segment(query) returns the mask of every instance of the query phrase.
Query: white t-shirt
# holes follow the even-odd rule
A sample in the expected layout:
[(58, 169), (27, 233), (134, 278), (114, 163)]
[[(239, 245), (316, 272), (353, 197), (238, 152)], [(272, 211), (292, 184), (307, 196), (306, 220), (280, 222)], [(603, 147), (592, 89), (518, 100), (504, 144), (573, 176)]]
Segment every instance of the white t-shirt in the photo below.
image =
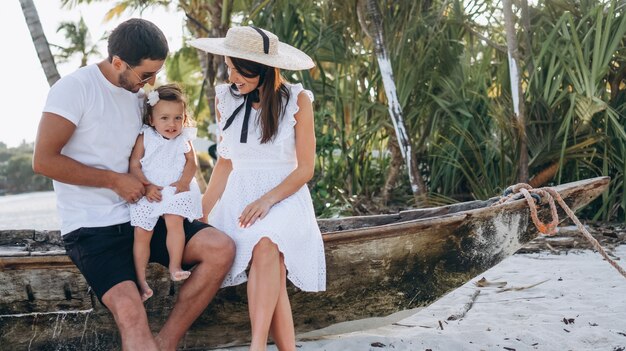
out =
[[(82, 68), (56, 82), (50, 89), (43, 111), (53, 113), (65, 118), (77, 126), (75, 131), (60, 153), (88, 166), (123, 173), (128, 173), (130, 155), (142, 125), (141, 114), (144, 98), (144, 92), (133, 93), (114, 85), (105, 78), (97, 65), (93, 64)], [(82, 227), (98, 227), (124, 223), (130, 220), (129, 208), (127, 202), (110, 189), (74, 185), (53, 181), (54, 188), (57, 196), (57, 206), (61, 222), (61, 231), (63, 235)]]

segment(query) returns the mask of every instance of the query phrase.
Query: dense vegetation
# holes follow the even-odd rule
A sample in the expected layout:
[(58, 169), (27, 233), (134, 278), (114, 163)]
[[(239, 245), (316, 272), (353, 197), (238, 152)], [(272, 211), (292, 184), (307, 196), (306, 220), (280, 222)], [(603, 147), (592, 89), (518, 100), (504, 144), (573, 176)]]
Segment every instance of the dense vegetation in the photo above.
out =
[[(592, 219), (625, 220), (626, 133), (625, 128), (626, 20), (622, 3), (614, 0), (541, 0), (531, 5), (521, 0), (513, 6), (526, 122), (520, 129), (514, 116), (501, 2), (488, 0), (414, 1), (373, 0), (328, 1), (250, 0), (177, 1), (169, 7), (187, 13), (189, 36), (223, 36), (230, 25), (251, 24), (273, 31), (283, 40), (302, 49), (313, 57), (318, 66), (309, 72), (284, 72), (289, 80), (302, 83), (314, 92), (317, 139), (317, 171), (310, 186), (319, 217), (382, 212), (415, 205), (389, 113), (388, 101), (375, 51), (376, 18), (372, 16), (372, 8), (379, 9), (384, 41), (395, 76), (395, 86), (419, 171), (427, 186), (422, 206), (491, 197), (518, 181), (519, 167), (527, 167), (531, 183), (538, 187), (602, 175), (612, 176), (611, 190), (587, 209), (586, 215)], [(219, 58), (207, 57), (186, 46), (167, 61), (167, 79), (182, 82), (196, 102), (195, 113), (203, 128), (212, 122), (212, 86), (225, 79)], [(133, 12), (151, 6), (163, 6), (163, 1), (128, 0), (112, 2), (112, 15)], [(527, 140), (529, 164), (520, 166), (520, 143)], [(90, 1), (66, 0), (68, 6)]]
[(43, 176), (34, 174), (32, 167), (33, 143), (23, 143), (19, 146), (14, 148), (8, 148), (6, 144), (0, 142), (0, 195), (7, 193), (16, 193), (37, 191), (52, 190), (52, 184), (51, 180)]

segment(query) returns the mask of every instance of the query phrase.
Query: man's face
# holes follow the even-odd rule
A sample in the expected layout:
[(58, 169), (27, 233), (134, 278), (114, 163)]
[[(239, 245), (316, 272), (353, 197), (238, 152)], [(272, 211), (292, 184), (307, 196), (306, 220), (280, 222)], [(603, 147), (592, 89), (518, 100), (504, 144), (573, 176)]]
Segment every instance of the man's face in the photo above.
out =
[(146, 59), (142, 60), (140, 65), (136, 66), (132, 66), (120, 59), (122, 64), (125, 69), (119, 74), (118, 81), (119, 85), (123, 88), (134, 93), (138, 91), (146, 84), (154, 85), (157, 75), (164, 63), (164, 60), (154, 60)]

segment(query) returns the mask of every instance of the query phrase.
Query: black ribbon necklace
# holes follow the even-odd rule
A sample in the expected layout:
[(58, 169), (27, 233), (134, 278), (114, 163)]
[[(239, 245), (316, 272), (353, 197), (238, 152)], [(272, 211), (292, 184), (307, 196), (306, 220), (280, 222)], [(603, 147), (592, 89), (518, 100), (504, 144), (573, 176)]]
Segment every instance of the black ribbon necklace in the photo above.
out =
[[(264, 80), (266, 71), (262, 71), (260, 75), (259, 83), (255, 89), (247, 94), (244, 95), (244, 102), (236, 108), (229, 118), (227, 119), (223, 130), (226, 130), (230, 126), (241, 109), (245, 106), (244, 118), (242, 124), (240, 143), (247, 143), (247, 139), (250, 113), (252, 108), (252, 104), (260, 102), (259, 92), (258, 87), (261, 86)], [(263, 40), (263, 50), (265, 54), (269, 54), (269, 38), (263, 31), (256, 27), (250, 26), (252, 28), (256, 30), (261, 36)], [(236, 88), (235, 84), (232, 85)]]
[(260, 101), (258, 87), (251, 92), (244, 95), (244, 101), (241, 105), (237, 107), (228, 119), (227, 119), (223, 130), (225, 130), (230, 126), (241, 109), (245, 106), (244, 118), (242, 124), (241, 134), (240, 139), (240, 143), (247, 143), (248, 128), (249, 124), (250, 113), (252, 108), (252, 104)]

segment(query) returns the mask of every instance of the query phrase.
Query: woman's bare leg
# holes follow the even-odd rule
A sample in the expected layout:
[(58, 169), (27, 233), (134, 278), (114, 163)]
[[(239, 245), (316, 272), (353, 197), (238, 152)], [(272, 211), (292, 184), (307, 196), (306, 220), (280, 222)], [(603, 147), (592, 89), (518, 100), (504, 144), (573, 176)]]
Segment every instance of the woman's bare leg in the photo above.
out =
[(167, 230), (166, 244), (169, 256), (169, 270), (172, 281), (178, 281), (187, 279), (191, 273), (182, 269), (182, 258), (185, 245), (185, 235), (183, 225), (184, 218), (178, 215), (166, 214), (164, 218)]
[(264, 237), (254, 246), (252, 257), (247, 288), (249, 313), (251, 322), (252, 338), (250, 349), (252, 351), (261, 351), (266, 350), (269, 331), (280, 293), (280, 253), (277, 246), (269, 238)]
[(150, 242), (152, 237), (153, 231), (149, 231), (137, 226), (134, 230), (133, 256), (139, 289), (139, 291), (142, 301), (145, 301), (153, 295), (153, 291), (149, 286), (146, 279), (146, 270), (150, 255)]
[(286, 268), (284, 264), (284, 258), (282, 254), (280, 256), (280, 291), (277, 304), (275, 309), (270, 328), (270, 333), (277, 347), (281, 351), (295, 351), (295, 333), (292, 312), (286, 286)]

